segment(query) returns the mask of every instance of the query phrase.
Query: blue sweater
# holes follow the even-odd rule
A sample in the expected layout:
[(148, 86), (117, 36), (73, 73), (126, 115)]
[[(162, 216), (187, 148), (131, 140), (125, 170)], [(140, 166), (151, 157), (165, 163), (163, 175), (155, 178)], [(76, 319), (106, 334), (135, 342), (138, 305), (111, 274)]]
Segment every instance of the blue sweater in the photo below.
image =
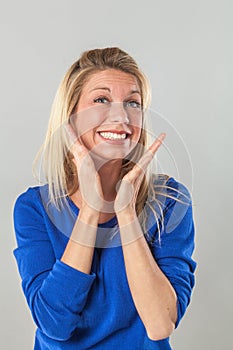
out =
[[(14, 210), (14, 222), (18, 247), (14, 251), (22, 281), (22, 287), (35, 322), (37, 326), (34, 350), (73, 349), (78, 350), (97, 349), (101, 350), (110, 349), (141, 350), (170, 349), (169, 338), (158, 341), (153, 341), (148, 338), (145, 328), (136, 310), (128, 285), (123, 256), (122, 247), (118, 244), (120, 236), (116, 217), (103, 224), (99, 224), (98, 235), (101, 230), (105, 233), (115, 231), (114, 238), (104, 246), (102, 241), (95, 249), (90, 274), (86, 274), (71, 267), (60, 261), (79, 211), (73, 202), (67, 197), (68, 207), (64, 207), (61, 212), (48, 204), (48, 186), (31, 187), (17, 198)], [(152, 253), (157, 263), (176, 291), (178, 316), (176, 327), (179, 323), (189, 303), (194, 281), (195, 262), (191, 258), (194, 247), (194, 227), (191, 200), (190, 196), (188, 205), (164, 196), (161, 200), (163, 210), (165, 226), (161, 235), (161, 242), (158, 241), (158, 227), (150, 212), (148, 212), (148, 233), (147, 239)], [(173, 178), (169, 178), (166, 185), (180, 190), (189, 196), (188, 190)], [(168, 194), (174, 195), (174, 191), (168, 190)], [(155, 242), (150, 243), (153, 235)]]

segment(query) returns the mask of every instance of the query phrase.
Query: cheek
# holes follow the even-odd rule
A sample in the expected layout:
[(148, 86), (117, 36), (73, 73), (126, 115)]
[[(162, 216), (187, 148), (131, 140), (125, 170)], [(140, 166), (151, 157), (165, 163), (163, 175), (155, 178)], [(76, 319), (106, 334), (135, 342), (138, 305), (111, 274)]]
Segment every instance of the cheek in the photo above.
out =
[(101, 111), (96, 108), (91, 108), (84, 110), (75, 115), (74, 121), (74, 128), (78, 136), (82, 138), (93, 133), (93, 129), (94, 130), (99, 127), (99, 126), (103, 121), (105, 117)]
[(133, 141), (135, 144), (138, 144), (139, 141), (141, 136), (142, 131), (141, 128), (135, 128), (134, 132)]
[(131, 122), (131, 126), (133, 130), (133, 137), (134, 141), (138, 141), (140, 138), (142, 130), (142, 117), (137, 117), (139, 118), (135, 118), (132, 120), (131, 118), (130, 124)]

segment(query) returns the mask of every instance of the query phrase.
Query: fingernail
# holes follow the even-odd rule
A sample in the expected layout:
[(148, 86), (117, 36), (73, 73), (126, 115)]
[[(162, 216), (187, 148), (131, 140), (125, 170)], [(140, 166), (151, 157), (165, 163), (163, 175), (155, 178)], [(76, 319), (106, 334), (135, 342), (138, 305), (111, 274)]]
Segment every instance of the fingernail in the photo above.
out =
[(159, 137), (159, 140), (162, 142), (166, 136), (166, 133), (162, 133)]

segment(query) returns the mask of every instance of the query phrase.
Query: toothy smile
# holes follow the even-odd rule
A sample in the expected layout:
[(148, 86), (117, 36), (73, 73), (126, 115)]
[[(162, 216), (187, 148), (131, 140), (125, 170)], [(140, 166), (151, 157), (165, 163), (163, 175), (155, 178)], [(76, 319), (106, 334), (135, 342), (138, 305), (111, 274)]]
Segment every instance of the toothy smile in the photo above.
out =
[(115, 140), (121, 140), (126, 138), (127, 136), (127, 134), (125, 133), (121, 133), (105, 132), (99, 132), (99, 133), (104, 139)]

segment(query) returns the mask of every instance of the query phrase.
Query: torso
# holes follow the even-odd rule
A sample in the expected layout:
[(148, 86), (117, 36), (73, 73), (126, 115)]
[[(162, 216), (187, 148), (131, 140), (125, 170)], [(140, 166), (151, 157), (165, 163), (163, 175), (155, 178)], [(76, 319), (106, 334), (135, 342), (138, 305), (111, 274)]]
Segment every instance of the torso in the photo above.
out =
[(115, 212), (114, 214), (110, 213), (100, 213), (99, 219), (98, 223), (100, 224), (110, 221), (114, 216), (115, 218)]
[[(98, 224), (102, 224), (107, 222), (111, 220), (111, 219), (115, 217), (115, 212), (108, 213), (104, 212), (101, 212), (99, 216), (99, 219)], [(75, 205), (79, 208), (81, 208), (81, 198), (78, 191), (76, 193), (70, 196), (70, 198)]]

